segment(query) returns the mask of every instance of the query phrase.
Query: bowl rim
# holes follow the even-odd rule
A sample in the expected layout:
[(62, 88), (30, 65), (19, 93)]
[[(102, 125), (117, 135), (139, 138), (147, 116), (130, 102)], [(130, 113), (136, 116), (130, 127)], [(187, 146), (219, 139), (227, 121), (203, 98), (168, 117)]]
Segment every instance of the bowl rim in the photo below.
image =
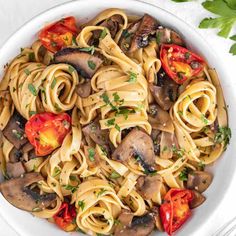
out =
[[(179, 17), (165, 9), (160, 6), (155, 5), (151, 3), (140, 0), (120, 0), (119, 3), (126, 3), (123, 9), (127, 11), (136, 11), (135, 7), (131, 9), (132, 2), (134, 4), (139, 4), (145, 6), (149, 6), (157, 10), (157, 15), (159, 10), (160, 11), (166, 14), (172, 18), (177, 20), (179, 24), (185, 25), (187, 27), (186, 31), (193, 32), (194, 38), (198, 38), (201, 42), (200, 44), (211, 49), (208, 51), (209, 55), (205, 58), (211, 58), (217, 66), (217, 71), (225, 71), (225, 68), (216, 60), (218, 60), (216, 52), (212, 48), (212, 47), (202, 35), (198, 32), (197, 32), (196, 28), (191, 25)], [(37, 21), (43, 21), (42, 18), (46, 18), (44, 22), (48, 19), (48, 14), (58, 11), (66, 6), (77, 4), (92, 2), (98, 2), (95, 0), (70, 0), (70, 1), (58, 4), (43, 11), (35, 15), (35, 16), (28, 20), (21, 26), (16, 30), (5, 40), (0, 48), (0, 56), (4, 51), (6, 47), (11, 44), (12, 40), (14, 43), (14, 37), (21, 33), (25, 29), (28, 27), (34, 27)], [(222, 197), (218, 203), (219, 204), (215, 204), (215, 208), (208, 216), (209, 218), (200, 226), (206, 225), (214, 215), (216, 211), (219, 207), (225, 196), (231, 184), (233, 178), (232, 177), (236, 174), (231, 171), (228, 175), (228, 179), (232, 180), (227, 184), (229, 185), (224, 186), (224, 192), (220, 194)], [(14, 226), (14, 222), (10, 222), (3, 216), (0, 210), (0, 214), (2, 217), (13, 230), (19, 234), (16, 227)], [(102, 8), (106, 0), (101, 0), (99, 4)], [(109, 0), (107, 2), (116, 4), (116, 0)], [(228, 111), (228, 118), (230, 121), (230, 116)], [(225, 77), (230, 78), (226, 73)], [(228, 148), (233, 146), (231, 144)], [(196, 48), (195, 52), (198, 49)], [(57, 16), (59, 15), (57, 12)], [(223, 72), (219, 73), (222, 74)], [(232, 122), (229, 123), (232, 124)], [(221, 78), (220, 81), (221, 83)]]

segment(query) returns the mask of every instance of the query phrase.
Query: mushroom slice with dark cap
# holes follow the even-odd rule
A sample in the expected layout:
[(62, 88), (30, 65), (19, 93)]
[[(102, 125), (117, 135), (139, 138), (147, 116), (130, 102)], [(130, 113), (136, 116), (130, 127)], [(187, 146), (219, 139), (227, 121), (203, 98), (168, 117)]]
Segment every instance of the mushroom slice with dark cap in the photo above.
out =
[(9, 178), (15, 178), (19, 177), (24, 174), (26, 173), (25, 168), (22, 162), (20, 160), (19, 162), (13, 163), (7, 162), (6, 164), (6, 168), (7, 174)]
[(153, 142), (151, 138), (145, 131), (134, 128), (131, 132), (126, 135), (126, 136), (113, 153), (112, 156), (113, 159), (122, 162), (128, 162), (128, 161), (131, 156), (138, 157), (138, 158), (145, 169), (149, 169), (149, 167), (153, 167), (155, 164), (155, 160), (154, 147)]
[(75, 90), (78, 95), (83, 98), (85, 98), (89, 96), (91, 94), (92, 90), (91, 84), (90, 80), (88, 80), (83, 83), (76, 86), (76, 90)]
[(18, 149), (22, 146), (27, 142), (27, 138), (26, 140), (25, 135), (24, 129), (26, 121), (17, 111), (15, 111), (12, 116), (7, 125), (4, 129), (3, 131), (3, 135)]
[(38, 211), (42, 210), (50, 205), (56, 198), (56, 194), (52, 193), (41, 195), (37, 192), (32, 189), (30, 189), (30, 185), (39, 181), (43, 180), (43, 177), (38, 173), (33, 172), (35, 173), (28, 173), (18, 178), (8, 180), (0, 184), (0, 190), (6, 200), (16, 207), (26, 211), (32, 212), (37, 210)]
[(75, 68), (79, 74), (85, 78), (91, 78), (95, 73), (99, 67), (103, 62), (103, 60), (97, 55), (92, 55), (89, 53), (83, 52), (78, 48), (65, 48), (55, 53), (54, 58), (54, 63), (65, 63), (69, 64)]
[(199, 206), (206, 200), (205, 196), (202, 195), (202, 194), (195, 190), (192, 190), (192, 191), (194, 195), (194, 196), (192, 200), (189, 205), (191, 209), (195, 208)]
[(122, 211), (118, 219), (119, 224), (115, 227), (114, 234), (114, 236), (125, 236), (129, 235), (142, 236), (147, 236), (154, 230), (155, 224), (154, 218), (152, 213), (148, 213), (142, 216), (135, 216), (130, 212), (126, 211)]
[(151, 125), (153, 129), (157, 129), (163, 131), (173, 133), (174, 131), (174, 126), (171, 118), (168, 112), (162, 109), (159, 105), (155, 104), (151, 104), (149, 107), (149, 112), (148, 120)]
[(155, 197), (160, 191), (162, 183), (162, 177), (158, 174), (157, 174), (153, 176), (140, 176), (137, 181), (136, 187), (138, 191), (139, 194), (146, 200), (150, 200), (155, 198)]
[(203, 171), (193, 171), (188, 174), (187, 187), (189, 189), (196, 190), (201, 193), (205, 191), (210, 185), (213, 179), (212, 173), (211, 175), (210, 173)]
[(149, 35), (154, 33), (158, 26), (158, 23), (156, 19), (151, 16), (147, 14), (145, 14), (141, 19), (140, 24), (132, 39), (131, 45), (129, 51), (129, 52), (133, 52), (140, 48), (143, 48), (147, 46), (149, 42), (148, 39)]
[(156, 31), (156, 35), (157, 41), (159, 44), (165, 43), (171, 43), (176, 44), (181, 46), (185, 45), (184, 41), (182, 39), (179, 34), (172, 30), (168, 28), (159, 27)]
[(173, 81), (173, 80), (169, 78), (163, 70), (161, 68), (157, 75), (157, 84), (149, 84), (149, 88), (155, 100), (160, 107), (164, 110), (169, 110), (172, 105), (173, 105), (177, 98), (178, 86), (178, 84)]

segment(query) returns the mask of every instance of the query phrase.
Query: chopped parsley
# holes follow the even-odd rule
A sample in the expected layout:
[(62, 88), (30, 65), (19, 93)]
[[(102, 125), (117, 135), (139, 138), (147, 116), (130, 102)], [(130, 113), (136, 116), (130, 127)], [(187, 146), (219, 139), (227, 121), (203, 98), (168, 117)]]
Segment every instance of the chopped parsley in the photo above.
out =
[(115, 125), (115, 129), (119, 131), (120, 133), (120, 126), (116, 124)]
[(69, 72), (72, 73), (75, 71), (75, 68), (70, 65), (68, 67)]
[(54, 76), (54, 78), (51, 84), (51, 88), (52, 90), (55, 86), (57, 82), (56, 78)]
[(60, 168), (59, 167), (55, 167), (54, 170), (52, 177), (53, 176), (54, 177), (58, 176), (61, 172)]
[(110, 176), (111, 179), (116, 179), (121, 177), (121, 175), (115, 171), (113, 171)]
[(143, 173), (146, 175), (153, 176), (157, 175), (157, 171), (155, 170), (151, 170), (145, 169)]
[(182, 116), (183, 116), (183, 112), (182, 111), (178, 111), (177, 113)]
[(67, 190), (69, 190), (73, 193), (77, 191), (76, 190), (78, 189), (78, 186), (66, 185), (62, 186)]
[(132, 34), (130, 33), (129, 33), (127, 29), (124, 29), (122, 33), (122, 37), (127, 38)]
[(118, 92), (114, 93), (113, 92), (114, 101), (117, 102), (120, 100), (120, 96), (116, 93)]
[(91, 70), (94, 70), (96, 68), (96, 64), (91, 60), (88, 60), (88, 65)]
[(35, 111), (29, 111), (29, 115), (31, 116), (37, 114), (37, 112)]
[(77, 36), (73, 36), (72, 39), (72, 44), (76, 46), (77, 46), (76, 37)]
[(30, 73), (29, 69), (25, 68), (27, 69), (24, 69), (24, 73), (27, 75), (30, 75)]
[(13, 129), (12, 132), (17, 139), (21, 140), (23, 137), (23, 133), (17, 130)]
[(232, 137), (231, 129), (228, 127), (218, 127), (218, 129), (215, 135), (214, 141), (216, 142), (214, 143), (224, 143), (224, 148), (228, 147), (226, 146), (230, 143), (231, 135)]
[(38, 94), (37, 90), (36, 89), (33, 84), (29, 83), (31, 84), (28, 84), (28, 88), (31, 93), (35, 96), (39, 95)]
[(201, 171), (204, 171), (205, 167), (205, 163), (201, 162), (198, 163), (198, 167), (199, 167)]
[(201, 119), (203, 123), (207, 125), (208, 123), (208, 121), (204, 114), (201, 114)]
[(104, 194), (107, 190), (103, 188), (102, 187), (98, 193), (97, 192), (97, 197), (98, 197)]
[(121, 221), (117, 219), (114, 220), (114, 225), (120, 225), (121, 223)]
[(120, 108), (122, 109), (118, 109), (120, 110), (116, 112), (116, 116), (119, 115), (123, 115), (125, 118), (126, 121), (128, 119), (128, 115), (131, 113), (135, 113), (135, 111), (134, 110), (130, 110), (126, 108)]
[(157, 31), (156, 34), (156, 40), (157, 44), (160, 44), (161, 42), (162, 34), (164, 34), (160, 31)]
[(111, 126), (115, 125), (115, 118), (114, 118), (107, 120), (106, 126)]
[(88, 156), (91, 162), (92, 160), (92, 162), (95, 161), (95, 157), (94, 159), (95, 155), (95, 151), (94, 148), (89, 148), (88, 150), (89, 156)]
[(104, 28), (100, 35), (100, 39), (104, 39), (106, 37), (107, 33), (107, 32), (106, 28)]
[(57, 112), (61, 112), (61, 109), (57, 103), (55, 103), (54, 105), (54, 109), (55, 108)]
[(82, 201), (78, 201), (78, 205), (81, 209), (83, 211), (85, 207), (85, 204), (83, 199)]
[(95, 47), (93, 45), (89, 47), (80, 48), (79, 50), (82, 52), (90, 52), (91, 54), (92, 55), (93, 55), (95, 51)]
[(34, 52), (30, 52), (32, 53), (29, 53), (29, 61), (33, 62), (34, 60), (35, 62), (35, 56)]
[(133, 72), (130, 71), (129, 74), (129, 78), (128, 82), (133, 83), (137, 82), (137, 74)]
[(193, 170), (187, 167), (186, 167), (180, 172), (179, 177), (179, 179), (182, 181), (187, 181), (188, 179), (188, 174)]
[(180, 148), (178, 149), (174, 144), (172, 147), (172, 152), (173, 150), (174, 155), (177, 155), (175, 156), (179, 158), (183, 157), (183, 156), (185, 152), (186, 151), (182, 148)]

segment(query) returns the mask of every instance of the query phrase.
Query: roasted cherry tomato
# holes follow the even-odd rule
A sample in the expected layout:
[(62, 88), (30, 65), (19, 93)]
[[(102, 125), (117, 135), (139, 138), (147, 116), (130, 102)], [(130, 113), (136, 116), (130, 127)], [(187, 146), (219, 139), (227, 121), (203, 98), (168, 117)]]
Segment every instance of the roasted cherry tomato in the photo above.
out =
[(165, 71), (169, 76), (172, 79), (177, 83), (180, 84), (184, 83), (186, 80), (194, 76), (196, 76), (201, 72), (202, 72), (206, 63), (205, 62), (202, 58), (194, 53), (183, 47), (177, 45), (171, 44), (164, 44), (161, 46), (160, 57), (162, 64), (162, 66)]
[(66, 135), (70, 132), (71, 128), (71, 119), (69, 115), (65, 113), (56, 115), (57, 114), (46, 112), (44, 113), (36, 114), (30, 118), (27, 122), (25, 126), (25, 132), (28, 138), (30, 143), (34, 146), (36, 155), (40, 156), (44, 156), (50, 154), (54, 150), (61, 145)]
[(69, 203), (63, 202), (59, 210), (53, 217), (55, 222), (59, 227), (65, 231), (74, 231), (76, 227), (76, 224), (74, 223), (76, 216), (76, 212), (75, 207), (76, 206), (72, 205), (67, 204)]
[(76, 24), (75, 18), (71, 16), (71, 17), (64, 18), (54, 23), (47, 26), (41, 30), (39, 34), (39, 38), (44, 47), (48, 49), (49, 51), (54, 52), (55, 52), (66, 46), (72, 45), (72, 41), (73, 37), (77, 35), (78, 31)]
[(164, 200), (165, 201), (160, 207), (160, 215), (163, 226), (165, 231), (170, 235), (182, 226), (187, 219), (188, 219), (191, 214), (190, 207), (189, 209), (189, 204), (192, 200), (194, 195), (192, 191), (191, 190), (172, 188), (166, 193)]

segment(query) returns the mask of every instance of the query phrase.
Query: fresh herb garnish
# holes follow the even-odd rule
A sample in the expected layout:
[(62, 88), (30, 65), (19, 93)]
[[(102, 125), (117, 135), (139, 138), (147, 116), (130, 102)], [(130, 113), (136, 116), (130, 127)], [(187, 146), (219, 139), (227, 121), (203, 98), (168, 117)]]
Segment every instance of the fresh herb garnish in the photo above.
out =
[(59, 167), (55, 167), (54, 170), (52, 177), (53, 176), (54, 177), (58, 176), (61, 172), (60, 168)]
[(157, 44), (160, 44), (162, 35), (163, 33), (161, 31), (157, 31), (156, 34), (156, 40)]
[(96, 65), (93, 61), (89, 60), (88, 61), (88, 65), (90, 69), (94, 70), (96, 67)]
[(201, 162), (198, 163), (198, 167), (199, 167), (201, 171), (204, 171), (205, 167), (205, 163)]
[(203, 113), (202, 115), (201, 113), (201, 119), (203, 123), (207, 125), (208, 124), (208, 120)]
[(116, 179), (121, 177), (121, 175), (115, 171), (113, 171), (110, 176), (111, 179)]
[(78, 186), (74, 186), (67, 184), (69, 185), (65, 185), (63, 186), (66, 190), (70, 190), (72, 193), (76, 192), (77, 188), (78, 190)]
[(97, 197), (98, 197), (104, 194), (107, 190), (103, 188), (102, 187), (98, 193), (97, 192)]
[(54, 76), (54, 78), (51, 84), (51, 88), (52, 90), (55, 86), (57, 82), (56, 78)]
[(89, 47), (80, 48), (79, 50), (83, 52), (90, 52), (91, 54), (92, 55), (93, 55), (95, 51), (95, 47), (93, 45)]
[(120, 133), (120, 126), (116, 124), (115, 125), (115, 129), (119, 131)]
[(186, 167), (180, 172), (179, 177), (179, 179), (182, 181), (187, 181), (188, 179), (188, 174), (193, 170), (187, 167)]
[(30, 73), (29, 69), (25, 68), (27, 69), (24, 69), (24, 73), (27, 75), (30, 75)]
[(182, 148), (177, 148), (174, 144), (172, 147), (172, 150), (175, 156), (179, 158), (183, 157), (183, 156), (185, 152), (186, 151)]
[(68, 67), (69, 72), (72, 73), (75, 71), (75, 68), (70, 65)]
[(58, 104), (56, 102), (54, 105), (54, 109), (55, 108), (57, 112), (61, 112), (62, 111)]
[(223, 143), (224, 145), (225, 150), (227, 146), (230, 142), (230, 140), (232, 135), (231, 130), (229, 127), (218, 127), (218, 129), (215, 135), (214, 141), (216, 142), (214, 143)]
[(83, 199), (82, 201), (78, 201), (78, 205), (82, 210), (83, 211), (85, 207), (85, 203)]
[(122, 37), (127, 38), (132, 34), (130, 33), (129, 33), (127, 29), (124, 29), (122, 33)]
[(89, 148), (88, 150), (90, 162), (91, 160), (92, 162), (95, 161), (95, 157), (94, 159), (95, 155), (95, 150), (93, 148)]
[(129, 73), (129, 78), (128, 82), (133, 83), (137, 82), (137, 74), (131, 71)]
[(113, 118), (108, 120), (107, 119), (106, 126), (111, 126), (115, 125), (115, 118)]
[(34, 52), (30, 52), (32, 53), (29, 53), (29, 61), (31, 62), (35, 61), (35, 56)]
[(37, 112), (35, 111), (29, 111), (29, 115), (31, 116), (37, 114)]
[(143, 173), (146, 175), (153, 176), (157, 175), (157, 171), (155, 170), (151, 170), (145, 169)]
[(100, 39), (104, 39), (106, 37), (107, 33), (107, 32), (106, 28), (104, 28), (100, 35)]
[(23, 137), (23, 133), (17, 130), (13, 129), (12, 132), (17, 139), (21, 140)]
[(37, 90), (36, 89), (33, 84), (28, 84), (28, 88), (31, 93), (35, 96), (39, 95), (38, 94)]

